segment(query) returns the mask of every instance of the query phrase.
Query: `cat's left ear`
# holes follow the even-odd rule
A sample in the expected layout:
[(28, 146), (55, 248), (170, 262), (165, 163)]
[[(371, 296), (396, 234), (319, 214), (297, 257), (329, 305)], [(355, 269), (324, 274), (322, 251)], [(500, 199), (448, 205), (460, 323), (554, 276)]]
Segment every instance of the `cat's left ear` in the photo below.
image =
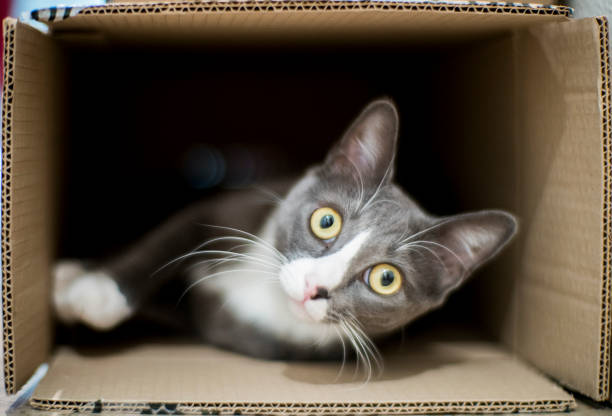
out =
[(448, 294), (461, 285), (474, 270), (495, 256), (510, 241), (517, 231), (517, 220), (509, 213), (502, 211), (491, 210), (458, 215), (443, 219), (426, 231), (416, 234), (404, 243), (407, 248), (412, 243), (415, 250), (421, 251), (425, 254), (431, 254), (430, 263), (439, 270), (434, 286), (432, 295), (442, 301)]
[(347, 130), (341, 140), (330, 151), (324, 164), (325, 171), (335, 175), (353, 176), (367, 188), (375, 188), (391, 180), (393, 176), (394, 164), (398, 133), (399, 119), (395, 104), (389, 99), (379, 99), (369, 104)]

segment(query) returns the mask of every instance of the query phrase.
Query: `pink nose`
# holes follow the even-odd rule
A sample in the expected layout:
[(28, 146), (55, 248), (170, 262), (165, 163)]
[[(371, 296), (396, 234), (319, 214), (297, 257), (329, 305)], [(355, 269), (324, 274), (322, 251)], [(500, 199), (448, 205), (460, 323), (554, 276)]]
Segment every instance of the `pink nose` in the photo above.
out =
[(307, 285), (304, 291), (304, 297), (303, 302), (307, 302), (306, 301), (311, 299), (315, 296), (316, 296), (317, 291), (317, 287), (314, 285), (310, 285), (307, 281)]
[(304, 293), (303, 303), (309, 300), (313, 300), (323, 298), (328, 298), (329, 296), (327, 289), (323, 287), (310, 284), (311, 283), (307, 281)]

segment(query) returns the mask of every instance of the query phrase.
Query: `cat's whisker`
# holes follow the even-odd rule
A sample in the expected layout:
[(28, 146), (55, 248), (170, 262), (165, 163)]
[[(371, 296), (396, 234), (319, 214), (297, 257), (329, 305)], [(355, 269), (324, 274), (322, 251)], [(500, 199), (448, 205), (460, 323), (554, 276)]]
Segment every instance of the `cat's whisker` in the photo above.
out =
[(364, 384), (368, 384), (372, 377), (372, 363), (370, 359), (370, 355), (368, 350), (363, 342), (360, 335), (355, 331), (353, 324), (350, 323), (350, 321), (345, 321), (347, 328), (351, 334), (354, 341), (354, 346), (356, 350), (361, 357), (362, 361), (364, 365), (364, 370), (366, 374), (366, 379)]
[(376, 365), (378, 372), (378, 376), (380, 376), (384, 370), (384, 363), (383, 358), (380, 352), (377, 347), (369, 337), (363, 330), (357, 319), (353, 315), (352, 317), (353, 325), (355, 330), (360, 334), (361, 338), (370, 354), (373, 360)]
[[(185, 270), (188, 271), (192, 270), (208, 263), (211, 263), (211, 265), (208, 269), (213, 269), (227, 263), (232, 263), (232, 262), (249, 264), (249, 261), (244, 259), (237, 256), (228, 256), (223, 258), (216, 258), (199, 261), (192, 264)], [(265, 264), (257, 263), (263, 267), (269, 267), (276, 270), (276, 271), (280, 270), (280, 266), (273, 267)], [(272, 271), (264, 269), (261, 271)]]
[[(269, 247), (256, 240), (253, 240), (249, 238), (236, 236), (222, 236), (214, 238), (203, 243), (193, 250), (191, 252), (197, 252), (202, 248), (215, 242), (230, 241), (236, 241), (245, 243), (244, 246), (252, 246), (264, 249), (269, 251), (265, 253), (259, 253), (263, 256), (269, 257), (270, 260), (280, 261), (282, 264), (285, 260), (272, 251), (271, 252)], [(234, 248), (230, 249), (232, 252)]]
[(453, 221), (453, 219), (452, 218), (435, 224), (431, 226), (417, 232), (405, 238), (400, 240), (399, 243), (400, 245), (407, 242), (412, 239), (420, 236), (435, 228), (443, 226), (443, 225)]
[(271, 244), (267, 241), (255, 235), (245, 231), (231, 227), (222, 226), (206, 224), (200, 224), (201, 226), (213, 228), (222, 229), (235, 232), (252, 238), (261, 243), (265, 246), (271, 251), (277, 254), (279, 258), (283, 260), (283, 262), (288, 262), (288, 258), (279, 251)]
[(413, 248), (420, 248), (425, 250), (435, 257), (445, 270), (448, 271), (448, 267), (446, 264), (435, 251), (425, 246), (419, 244), (413, 243), (408, 244), (405, 248), (415, 247)]
[(343, 335), (342, 335), (338, 329), (338, 326), (334, 325), (336, 326), (333, 327), (341, 343), (342, 349), (342, 362), (338, 373), (334, 381), (335, 382), (337, 382), (342, 375), (343, 372), (345, 367), (346, 359), (346, 346)]
[(192, 251), (196, 251), (206, 246), (216, 242), (229, 241), (236, 241), (245, 243), (247, 245), (260, 244), (255, 240), (244, 237), (238, 236), (234, 236), (228, 235), (230, 236), (221, 236), (210, 239), (201, 244), (195, 249)]
[(359, 347), (359, 350), (362, 354), (362, 360), (364, 364), (364, 369), (367, 373), (367, 377), (366, 384), (371, 379), (372, 371), (372, 362), (370, 358), (371, 352), (366, 344), (362, 338), (361, 334), (356, 330), (354, 320), (353, 322), (352, 317), (345, 317), (345, 322), (348, 328), (356, 342)]
[(360, 363), (363, 362), (364, 369), (365, 371), (365, 360), (363, 356), (362, 352), (358, 344), (355, 339), (355, 335), (350, 331), (348, 324), (345, 320), (341, 320), (340, 325), (344, 333), (345, 333), (355, 352), (356, 363), (355, 368), (353, 375), (353, 379), (356, 378), (359, 371)]
[(405, 209), (404, 208), (399, 202), (393, 200), (385, 199), (380, 199), (376, 200), (370, 204), (370, 207), (372, 207), (379, 203), (389, 203), (396, 206), (401, 209)]
[(464, 269), (468, 269), (463, 260), (458, 254), (448, 247), (440, 243), (435, 242), (427, 240), (418, 240), (410, 243), (427, 244), (431, 244), (444, 249), (446, 250), (457, 259)]
[(374, 201), (377, 196), (381, 190), (383, 188), (389, 174), (391, 173), (394, 162), (395, 157), (392, 157), (389, 161), (389, 163), (386, 169), (385, 173), (381, 179), (374, 193), (368, 200), (360, 209), (359, 212), (363, 212), (367, 207), (371, 205), (372, 201)]
[(361, 206), (363, 202), (363, 199), (365, 195), (365, 190), (363, 178), (361, 173), (358, 167), (344, 151), (339, 152), (347, 159), (355, 170), (357, 174), (357, 178), (358, 180), (357, 184), (359, 188), (359, 197), (357, 205), (357, 210), (356, 208), (355, 213), (358, 213)]
[(225, 270), (213, 273), (205, 276), (197, 280), (188, 286), (181, 295), (178, 300), (176, 304), (178, 306), (182, 300), (187, 294), (191, 289), (209, 279), (221, 275), (232, 273), (265, 273), (272, 274), (272, 272), (266, 272), (261, 270), (253, 269), (234, 269), (230, 270)]
[(279, 267), (279, 265), (267, 261), (248, 254), (243, 253), (239, 253), (223, 250), (198, 250), (200, 251), (191, 252), (181, 256), (171, 261), (153, 273), (153, 275), (157, 273), (164, 268), (173, 263), (190, 257), (201, 255), (225, 255), (236, 256), (256, 262), (263, 265), (267, 265), (273, 267)]
[(349, 319), (351, 320), (354, 326), (355, 330), (359, 332), (363, 340), (366, 344), (379, 370), (379, 373), (382, 373), (384, 367), (384, 363), (383, 358), (380, 352), (377, 347), (367, 334), (363, 331), (361, 324), (357, 318), (350, 312), (348, 312)]
[(357, 318), (350, 312), (348, 312), (349, 317), (353, 323), (355, 328), (361, 335), (364, 342), (368, 345), (370, 350), (380, 372), (382, 373), (383, 369), (383, 359), (381, 354), (377, 347), (374, 343), (362, 328), (361, 324)]
[[(227, 261), (238, 258), (238, 256), (232, 255), (228, 255), (227, 257), (223, 257), (218, 259), (211, 259), (214, 261), (218, 261), (212, 265), (212, 268), (219, 266)], [(241, 253), (239, 252), (234, 251), (236, 250), (245, 247), (246, 247), (250, 244), (242, 244), (231, 247), (228, 251), (236, 253)], [(266, 257), (268, 256), (262, 256), (262, 258), (267, 259), (269, 259), (274, 261), (277, 259)], [(240, 259), (241, 261), (245, 261), (244, 259)]]
[(415, 247), (403, 247), (402, 250), (405, 250), (414, 252), (424, 257), (425, 255)]
[[(203, 247), (218, 241), (228, 241), (236, 240), (246, 242), (245, 244), (232, 247), (230, 250), (231, 251), (243, 246), (253, 245), (267, 249), (269, 248), (254, 240), (243, 237), (231, 236), (222, 236), (224, 237), (219, 237), (208, 240), (201, 244), (197, 246), (192, 250), (188, 253), (183, 256), (176, 258), (165, 264), (153, 272), (150, 276), (151, 278), (162, 270), (175, 263), (183, 260), (191, 256), (192, 254), (199, 253)], [(275, 256), (270, 255), (268, 260), (280, 260), (280, 264), (284, 262), (284, 260)], [(265, 254), (259, 253), (263, 256)]]
[(253, 186), (253, 190), (254, 189), (266, 195), (267, 196), (271, 197), (271, 202), (274, 202), (275, 204), (279, 204), (283, 202), (283, 198), (272, 190), (259, 186)]
[[(250, 240), (241, 237), (230, 236), (222, 238), (233, 240), (237, 238), (241, 241), (247, 240), (247, 243), (241, 244), (231, 247), (228, 251), (234, 253), (218, 259), (212, 259), (196, 262), (186, 270), (190, 270), (202, 264), (211, 263), (213, 264), (207, 269), (213, 269), (229, 262), (239, 262), (248, 263), (248, 261), (241, 257), (242, 253), (234, 251), (240, 248), (247, 247), (254, 243)], [(274, 262), (278, 262), (278, 259), (259, 252), (256, 257), (262, 257), (262, 260), (269, 260)], [(278, 271), (282, 267), (279, 265), (267, 265), (269, 264), (257, 263), (263, 267), (269, 267)], [(256, 254), (250, 251), (250, 255), (254, 255)], [(278, 278), (278, 274), (274, 277)]]
[(382, 358), (376, 347), (365, 333), (361, 330), (359, 322), (352, 313), (347, 311), (341, 316), (336, 314), (336, 317), (339, 321), (340, 326), (346, 334), (356, 353), (357, 363), (354, 376), (355, 377), (359, 369), (359, 363), (362, 363), (366, 377), (364, 385), (368, 383), (372, 377), (372, 362), (373, 360), (379, 370), (379, 375), (382, 370), (381, 362)]
[[(255, 240), (249, 238), (236, 236), (221, 236), (206, 241), (195, 248), (190, 252), (185, 255), (187, 256), (193, 254), (199, 253), (202, 248), (215, 242), (228, 241), (239, 241), (245, 243), (240, 245), (232, 247), (229, 251), (232, 251), (238, 248), (247, 246), (251, 245), (265, 249), (270, 251), (270, 247), (267, 246)], [(262, 257), (266, 257), (270, 260), (279, 261), (279, 259), (281, 264), (285, 261), (276, 255), (276, 253), (272, 252), (269, 254), (259, 253)], [(173, 263), (171, 261), (158, 270), (154, 274)], [(178, 261), (184, 259), (184, 257), (173, 260), (173, 262)]]

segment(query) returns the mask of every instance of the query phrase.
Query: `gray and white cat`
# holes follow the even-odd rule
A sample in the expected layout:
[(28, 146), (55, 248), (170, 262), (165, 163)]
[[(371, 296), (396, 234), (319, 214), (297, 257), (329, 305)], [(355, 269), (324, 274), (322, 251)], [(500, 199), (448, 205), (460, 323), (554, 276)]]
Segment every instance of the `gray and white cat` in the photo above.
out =
[(371, 340), (394, 331), (444, 303), (449, 294), (462, 285), (474, 270), (497, 254), (515, 234), (517, 227), (514, 217), (506, 212), (490, 210), (439, 218), (427, 214), (393, 182), (399, 116), (392, 101), (382, 99), (368, 105), (332, 149), (323, 163), (309, 169), (285, 194), (272, 209), (254, 203), (256, 191), (234, 191), (188, 208), (115, 257), (88, 268), (78, 261), (64, 261), (56, 266), (53, 301), (58, 318), (65, 323), (82, 323), (99, 330), (111, 329), (151, 304), (168, 282), (183, 281), (185, 298), (181, 301), (189, 310), (189, 322), (205, 342), (258, 357), (277, 359), (329, 358), (340, 356), (349, 345), (363, 361), (374, 360), (376, 350)]

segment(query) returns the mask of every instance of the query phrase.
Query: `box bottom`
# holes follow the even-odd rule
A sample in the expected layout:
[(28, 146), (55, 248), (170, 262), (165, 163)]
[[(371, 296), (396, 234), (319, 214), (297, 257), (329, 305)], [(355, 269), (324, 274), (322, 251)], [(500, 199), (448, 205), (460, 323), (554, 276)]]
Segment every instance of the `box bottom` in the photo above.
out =
[(364, 374), (356, 371), (353, 363), (348, 363), (341, 369), (340, 363), (264, 361), (186, 341), (156, 341), (103, 349), (80, 349), (60, 347), (52, 359), (48, 372), (30, 399), (33, 407), (47, 410), (114, 411), (148, 413), (209, 414), (226, 413), (262, 413), (267, 414), (310, 413), (327, 414), (350, 413), (387, 414), (544, 412), (566, 411), (575, 407), (574, 397), (495, 343), (483, 340), (476, 335), (453, 332), (409, 338), (400, 345), (390, 345), (383, 349), (384, 371), (367, 382)]

